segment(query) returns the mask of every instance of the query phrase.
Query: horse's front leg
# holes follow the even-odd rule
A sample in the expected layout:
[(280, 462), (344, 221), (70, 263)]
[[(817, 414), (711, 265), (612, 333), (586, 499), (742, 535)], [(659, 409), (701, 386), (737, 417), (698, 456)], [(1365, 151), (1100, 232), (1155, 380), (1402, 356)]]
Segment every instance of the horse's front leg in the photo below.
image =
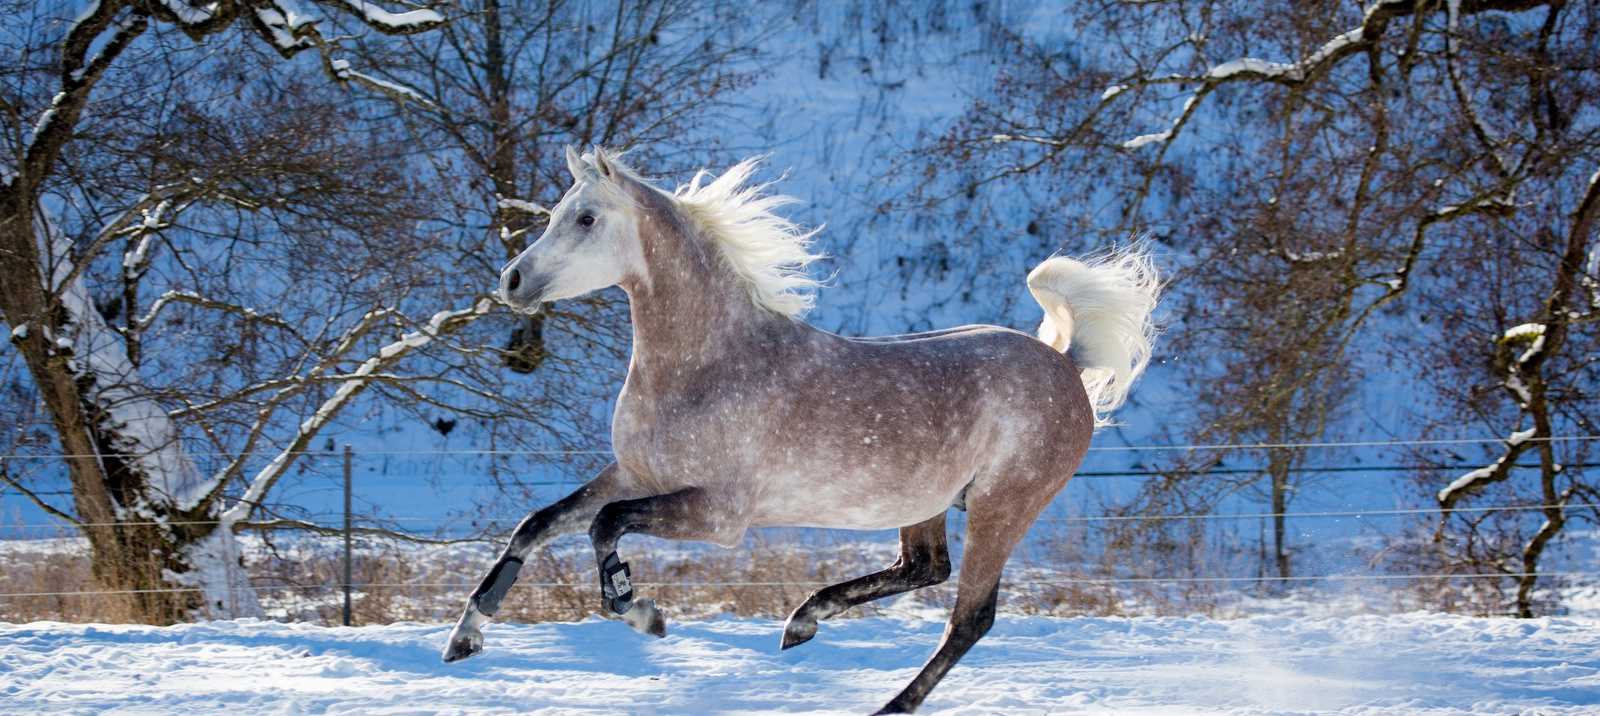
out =
[(604, 611), (620, 617), (636, 630), (659, 637), (665, 636), (665, 621), (652, 600), (636, 600), (629, 567), (617, 555), (617, 544), (625, 534), (636, 533), (674, 540), (698, 540), (732, 545), (744, 532), (749, 522), (718, 507), (703, 488), (691, 487), (663, 495), (613, 502), (600, 509), (589, 530), (599, 567)]
[(520, 569), (531, 552), (559, 536), (578, 532), (590, 524), (601, 507), (622, 495), (622, 481), (617, 464), (613, 463), (605, 468), (591, 481), (566, 497), (525, 517), (516, 529), (500, 557), (470, 596), (458, 622), (452, 631), (442, 657), (447, 663), (467, 658), (481, 651), (483, 640), (481, 629), (497, 611), (516, 579)]

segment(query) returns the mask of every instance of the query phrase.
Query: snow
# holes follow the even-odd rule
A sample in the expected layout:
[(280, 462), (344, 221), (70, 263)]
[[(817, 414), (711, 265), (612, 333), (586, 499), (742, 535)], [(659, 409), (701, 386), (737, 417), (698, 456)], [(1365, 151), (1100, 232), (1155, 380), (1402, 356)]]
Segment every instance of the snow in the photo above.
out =
[(1298, 252), (1291, 250), (1285, 250), (1282, 255), (1291, 262), (1300, 263), (1307, 263), (1325, 261), (1331, 260), (1339, 258), (1343, 255), (1342, 251), (1329, 252), (1317, 251)]
[(197, 6), (189, 4), (188, 0), (161, 0), (162, 5), (176, 16), (181, 23), (191, 25), (203, 23), (211, 19), (217, 11), (218, 7), (216, 2), (209, 3), (203, 6)]
[(370, 85), (382, 91), (396, 95), (403, 99), (428, 106), (434, 106), (421, 93), (410, 87), (346, 68), (339, 76), (344, 79), (354, 79)]
[(550, 210), (533, 202), (512, 197), (501, 196), (497, 195), (497, 200), (500, 207), (528, 214), (535, 214), (550, 215)]
[[(247, 620), (165, 626), (38, 624), (0, 626), (0, 688), (10, 712), (126, 712), (609, 713), (644, 710), (658, 713), (865, 712), (886, 702), (916, 671), (939, 642), (943, 621), (907, 615), (827, 621), (814, 641), (780, 653), (778, 621), (726, 619), (673, 623), (662, 641), (641, 637), (621, 623), (606, 621), (490, 626), (484, 654), (450, 666), (438, 660), (448, 625), (407, 623), (378, 627), (336, 628)], [(1594, 713), (1600, 702), (1600, 620), (1561, 618), (1515, 620), (1418, 614), (1297, 619), (1275, 616), (1223, 621), (1201, 617), (1135, 618), (1056, 618), (1001, 615), (992, 630), (931, 694), (923, 713), (1178, 713), (1299, 714)]]
[(1513, 432), (1506, 440), (1507, 444), (1514, 446), (1522, 444), (1534, 436), (1536, 432), (1536, 428), (1529, 428), (1525, 430)]
[(271, 8), (256, 8), (254, 12), (261, 26), (267, 29), (271, 36), (273, 44), (280, 48), (294, 48), (301, 42), (294, 34), (289, 18), (286, 18), (282, 12)]
[(50, 258), (53, 264), (42, 268), (50, 277), (46, 285), (60, 292), (62, 305), (71, 318), (66, 335), (57, 336), (57, 343), (64, 349), (70, 349), (77, 371), (94, 378), (95, 400), (107, 408), (108, 417), (128, 443), (116, 447), (131, 456), (143, 472), (160, 482), (159, 491), (184, 510), (196, 505), (212, 485), (202, 479), (177, 439), (178, 432), (158, 403), (128, 386), (137, 382), (120, 338), (93, 306), (86, 283), (81, 275), (74, 277), (70, 253), (71, 239), (61, 234), (47, 216), (42, 216), (35, 227), (41, 253)]
[(352, 10), (362, 15), (367, 23), (392, 28), (413, 28), (419, 26), (444, 22), (444, 17), (436, 11), (425, 9), (418, 9), (397, 13), (390, 12), (376, 4), (365, 0), (344, 0), (344, 4)]
[(1208, 71), (1207, 77), (1214, 79), (1226, 79), (1238, 74), (1249, 73), (1271, 76), (1285, 74), (1293, 70), (1293, 65), (1266, 61), (1254, 58), (1242, 58), (1216, 65)]
[(1160, 132), (1141, 135), (1126, 141), (1122, 144), (1123, 149), (1134, 150), (1152, 143), (1165, 141), (1170, 138), (1171, 134), (1170, 130)]
[(1442, 503), (1449, 501), (1456, 493), (1473, 488), (1479, 481), (1487, 479), (1493, 475), (1507, 459), (1508, 455), (1502, 455), (1489, 465), (1475, 469), (1463, 474), (1437, 493), (1437, 499)]
[(1506, 330), (1502, 336), (1502, 341), (1509, 343), (1527, 341), (1543, 336), (1545, 332), (1545, 325), (1538, 323), (1524, 323)]
[[(1305, 80), (1308, 72), (1350, 46), (1362, 41), (1366, 19), (1361, 26), (1348, 31), (1331, 39), (1301, 61), (1294, 63), (1282, 63), (1247, 57), (1225, 62), (1212, 67), (1206, 74), (1206, 78), (1212, 80), (1226, 80), (1244, 74), (1273, 78), (1284, 78), (1296, 82)], [(1372, 12), (1385, 3), (1377, 3), (1368, 9), (1365, 18), (1370, 19)]]
[(41, 113), (34, 126), (32, 137), (36, 139), (42, 135), (53, 121), (60, 106), (66, 101), (67, 97), (66, 93), (60, 92), (53, 96), (50, 106)]

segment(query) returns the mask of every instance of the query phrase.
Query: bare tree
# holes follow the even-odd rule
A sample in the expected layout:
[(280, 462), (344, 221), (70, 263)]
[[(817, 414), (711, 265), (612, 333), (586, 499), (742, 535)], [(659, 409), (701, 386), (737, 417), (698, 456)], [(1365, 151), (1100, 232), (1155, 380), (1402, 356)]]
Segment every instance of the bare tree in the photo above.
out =
[[(1352, 409), (1398, 396), (1360, 387), (1373, 373), (1412, 375), (1417, 409), (1392, 431), (1447, 423), (1459, 435), (1469, 415), (1504, 431), (1515, 416), (1485, 411), (1482, 396), (1457, 391), (1462, 373), (1438, 370), (1443, 363), (1480, 365), (1501, 353), (1493, 381), (1526, 387), (1537, 372), (1557, 382), (1515, 397), (1541, 439), (1590, 424), (1579, 409), (1593, 367), (1581, 360), (1550, 373), (1546, 350), (1592, 354), (1593, 336), (1575, 295), (1592, 281), (1585, 186), (1600, 162), (1595, 119), (1582, 109), (1597, 97), (1597, 10), (1593, 4), (1515, 0), (1381, 0), (1367, 3), (1239, 5), (1214, 2), (1096, 2), (1073, 8), (1061, 27), (1005, 32), (1013, 60), (1002, 67), (992, 95), (976, 100), (964, 118), (925, 146), (933, 171), (921, 195), (968, 217), (1004, 217), (1018, 213), (1017, 186), (1030, 202), (1059, 202), (1030, 233), (1099, 237), (1147, 230), (1172, 246), (1179, 269), (1166, 349), (1194, 400), (1172, 432), (1201, 443), (1297, 443), (1353, 431)], [(1129, 511), (1209, 508), (1229, 496), (1260, 484), (1273, 513), (1284, 513), (1296, 494), (1295, 469), (1310, 460), (1302, 451), (1278, 450), (1245, 461), (1260, 468), (1260, 478), (1234, 483), (1204, 474), (1230, 452), (1218, 449), (1172, 466), (1171, 478), (1152, 482)], [(1541, 500), (1550, 505), (1567, 500), (1559, 445), (1532, 439), (1517, 450), (1541, 450)], [(1539, 350), (1507, 358), (1500, 335), (1531, 320), (1544, 328)], [(1511, 573), (1535, 572), (1538, 550), (1563, 523), (1552, 508)], [(1286, 522), (1276, 517), (1271, 560), (1278, 575), (1290, 575)], [(1447, 272), (1473, 255), (1472, 271), (1497, 270), (1495, 283), (1457, 284)], [(1555, 223), (1555, 205), (1577, 218)], [(1449, 305), (1452, 321), (1440, 321), (1437, 305)]]
[[(754, 23), (739, 23), (730, 6), (661, 2), (599, 6), (567, 3), (479, 4), (453, 9), (449, 23), (429, 9), (387, 12), (370, 3), (328, 2), (329, 16), (317, 20), (285, 3), (105, 5), (107, 36), (85, 41), (108, 57), (47, 171), (18, 192), (32, 231), (5, 234), (38, 250), (8, 253), (7, 276), (39, 275), (38, 304), (6, 303), (4, 309), (29, 378), (6, 397), (19, 408), (46, 407), (53, 430), (12, 431), (18, 451), (67, 454), (74, 505), (58, 507), (36, 489), (48, 470), (7, 470), (0, 478), (90, 537), (96, 576), (106, 589), (130, 592), (131, 613), (151, 621), (253, 612), (255, 601), (241, 570), (232, 532), (248, 526), (315, 527), (280, 515), (271, 489), (320, 442), (342, 412), (366, 398), (431, 418), (441, 412), (486, 426), (496, 445), (592, 444), (600, 409), (606, 357), (618, 368), (627, 343), (616, 300), (600, 300), (563, 314), (547, 347), (540, 322), (522, 323), (504, 351), (503, 324), (478, 319), (498, 313), (489, 294), (500, 264), (524, 242), (562, 190), (560, 144), (657, 142), (663, 155), (705, 148), (687, 122), (715, 109), (718, 95), (745, 82)], [(5, 98), (14, 154), (25, 158), (45, 134), (29, 131), (38, 117), (55, 122), (50, 97), (75, 76), (53, 59), (84, 30), (56, 11), (15, 3), (11, 13), (30, 28)], [(235, 42), (223, 31), (243, 22), (268, 43)], [(535, 374), (533, 381), (503, 375), (504, 366)], [(140, 30), (124, 41), (111, 33), (124, 26)]]
[[(0, 306), (71, 481), (73, 506), (59, 509), (8, 473), (6, 480), (51, 513), (83, 529), (103, 588), (127, 594), (132, 615), (164, 623), (197, 613), (256, 614), (256, 599), (243, 577), (233, 533), (331, 417), (367, 386), (386, 379), (401, 358), (491, 308), (486, 299), (434, 314), (397, 340), (378, 347), (379, 332), (409, 322), (399, 309), (364, 310), (351, 320), (357, 298), (387, 302), (396, 297), (353, 289), (331, 294), (308, 293), (296, 277), (259, 274), (259, 248), (303, 253), (320, 240), (356, 245), (363, 233), (394, 225), (371, 199), (404, 184), (404, 175), (366, 160), (371, 151), (337, 127), (350, 116), (328, 97), (297, 106), (296, 87), (251, 88), (241, 81), (202, 87), (207, 71), (237, 78), (271, 76), (272, 70), (238, 49), (219, 61), (200, 49), (236, 48), (220, 36), (240, 25), (286, 57), (314, 48), (325, 71), (340, 79), (353, 79), (323, 32), (341, 22), (384, 34), (411, 34), (439, 27), (444, 16), (425, 8), (391, 13), (369, 2), (320, 2), (332, 19), (316, 20), (286, 1), (191, 3), (186, 0), (101, 0), (78, 12), (49, 3), (8, 3), (5, 83), (0, 99), (8, 157), (0, 186)], [(213, 470), (203, 470), (187, 440), (203, 439), (223, 457)], [(295, 366), (272, 380), (257, 380), (265, 363)], [(221, 329), (196, 341), (192, 323), (216, 323)], [(263, 436), (287, 423), (297, 426), (270, 444)], [(278, 304), (250, 304), (237, 299), (275, 295)], [(309, 324), (295, 307), (332, 317)], [(346, 298), (344, 305), (307, 305), (322, 298)], [(252, 462), (257, 451), (271, 448), (271, 460)], [(304, 420), (289, 420), (284, 412), (305, 409)], [(168, 286), (152, 297), (151, 284)]]
[[(1600, 317), (1600, 241), (1595, 237), (1600, 209), (1600, 170), (1593, 172), (1581, 194), (1526, 211), (1522, 221), (1498, 228), (1524, 247), (1510, 256), (1471, 254), (1453, 263), (1479, 276), (1494, 290), (1456, 294), (1442, 291), (1432, 302), (1449, 324), (1478, 341), (1489, 359), (1464, 363), (1440, 354), (1440, 365), (1447, 366), (1439, 385), (1490, 429), (1513, 427), (1498, 455), (1482, 467), (1460, 475), (1435, 493), (1442, 514), (1435, 536), (1436, 555), (1431, 564), (1477, 573), (1508, 574), (1516, 585), (1513, 608), (1520, 617), (1534, 616), (1541, 557), (1571, 521), (1600, 522), (1600, 486), (1585, 468), (1589, 445), (1562, 439), (1593, 433), (1596, 386), (1600, 385), (1594, 324)], [(1531, 508), (1505, 511), (1470, 509), (1475, 497), (1486, 503)], [(1543, 518), (1530, 532), (1530, 516)], [(1534, 465), (1520, 462), (1531, 453)]]

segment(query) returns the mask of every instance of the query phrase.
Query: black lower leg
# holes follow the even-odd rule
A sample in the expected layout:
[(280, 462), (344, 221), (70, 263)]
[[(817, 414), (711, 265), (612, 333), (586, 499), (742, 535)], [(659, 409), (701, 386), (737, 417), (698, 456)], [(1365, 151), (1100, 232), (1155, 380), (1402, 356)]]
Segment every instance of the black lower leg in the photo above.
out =
[(830, 618), (854, 606), (913, 590), (942, 583), (949, 577), (951, 567), (947, 551), (941, 543), (937, 555), (931, 550), (917, 550), (903, 555), (888, 569), (824, 588), (813, 594), (802, 607), (809, 605), (811, 613), (818, 619)]
[(625, 614), (632, 605), (634, 593), (631, 581), (631, 570), (626, 563), (621, 562), (616, 552), (612, 551), (601, 563), (601, 581), (602, 595), (607, 609), (617, 615)]
[(617, 555), (617, 545), (624, 535), (635, 532), (670, 538), (695, 538), (707, 532), (706, 521), (709, 516), (704, 503), (704, 491), (699, 488), (686, 488), (675, 492), (651, 497), (618, 501), (601, 508), (590, 526), (590, 535), (599, 567), (603, 606), (610, 614), (625, 615), (634, 605), (634, 590), (628, 565)]
[(504, 598), (514, 584), (526, 556), (540, 538), (545, 536), (585, 498), (584, 491), (581, 490), (553, 504), (529, 514), (520, 522), (504, 552), (470, 596), (470, 602), (483, 616), (493, 616), (498, 610)]
[(901, 530), (901, 554), (893, 566), (881, 571), (824, 588), (812, 594), (788, 617), (781, 647), (787, 649), (805, 642), (815, 635), (818, 621), (830, 618), (855, 606), (883, 598), (944, 582), (949, 576), (951, 567), (945, 530), (945, 518), (943, 514), (924, 522)]
[(976, 608), (962, 614), (961, 604), (957, 603), (958, 616), (954, 617), (938, 650), (914, 679), (892, 700), (881, 709), (877, 714), (911, 713), (922, 703), (931, 691), (964, 655), (993, 625), (997, 605), (998, 587), (997, 583), (985, 598)]
[(482, 615), (492, 617), (497, 613), (503, 599), (515, 582), (518, 573), (523, 564), (523, 560), (509, 556), (503, 556), (491, 569), (471, 595), (471, 602)]

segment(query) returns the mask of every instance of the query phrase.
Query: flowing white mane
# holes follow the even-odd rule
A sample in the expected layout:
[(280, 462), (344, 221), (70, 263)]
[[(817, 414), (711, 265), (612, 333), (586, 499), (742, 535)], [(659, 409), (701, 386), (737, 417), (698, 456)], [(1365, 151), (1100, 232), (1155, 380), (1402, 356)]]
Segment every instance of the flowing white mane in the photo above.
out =
[(774, 211), (780, 207), (798, 202), (793, 197), (765, 193), (770, 183), (746, 185), (761, 161), (753, 157), (738, 163), (713, 180), (704, 169), (673, 193), (679, 206), (698, 220), (717, 244), (725, 261), (746, 283), (752, 298), (757, 304), (786, 316), (799, 317), (814, 306), (814, 290), (823, 284), (806, 273), (807, 266), (823, 257), (811, 251), (812, 241), (819, 229), (805, 229)]
[[(745, 284), (753, 302), (786, 317), (799, 318), (814, 306), (814, 290), (824, 284), (807, 273), (807, 267), (824, 256), (812, 251), (812, 240), (820, 229), (807, 229), (776, 213), (777, 208), (798, 202), (791, 196), (766, 193), (771, 183), (746, 184), (761, 162), (760, 158), (751, 158), (738, 163), (713, 179), (707, 171), (701, 170), (686, 184), (679, 186), (671, 195), (679, 207), (697, 222), (718, 247), (723, 260)], [(615, 167), (636, 176), (611, 153), (604, 156)]]

